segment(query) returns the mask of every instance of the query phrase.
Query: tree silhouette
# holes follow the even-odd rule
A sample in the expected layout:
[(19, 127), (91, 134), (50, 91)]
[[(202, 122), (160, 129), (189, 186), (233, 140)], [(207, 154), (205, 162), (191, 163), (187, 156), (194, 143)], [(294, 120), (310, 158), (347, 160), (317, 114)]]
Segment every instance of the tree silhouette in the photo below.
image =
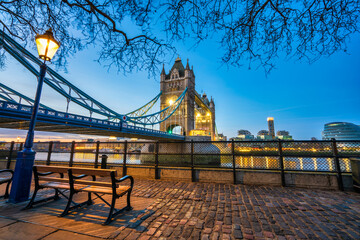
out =
[[(338, 51), (346, 51), (346, 42), (352, 34), (359, 31), (359, 22), (360, 4), (358, 0), (308, 0), (300, 1), (278, 0), (168, 0), (157, 1), (153, 0), (142, 1), (134, 0), (35, 0), (29, 1), (9, 0), (0, 2), (0, 25), (6, 33), (11, 35), (25, 44), (29, 44), (34, 47), (33, 39), (36, 33), (41, 33), (51, 27), (62, 44), (55, 61), (58, 66), (66, 66), (66, 59), (78, 51), (93, 45), (100, 46), (99, 61), (105, 65), (112, 66), (123, 72), (146, 69), (153, 74), (164, 59), (177, 52), (174, 46), (179, 41), (191, 39), (196, 45), (208, 39), (216, 40), (223, 50), (222, 63), (238, 66), (245, 62), (257, 67), (262, 65), (267, 73), (274, 67), (275, 60), (280, 57), (303, 59), (311, 63), (323, 56), (329, 56)], [(4, 65), (4, 51), (0, 56), (0, 65)]]

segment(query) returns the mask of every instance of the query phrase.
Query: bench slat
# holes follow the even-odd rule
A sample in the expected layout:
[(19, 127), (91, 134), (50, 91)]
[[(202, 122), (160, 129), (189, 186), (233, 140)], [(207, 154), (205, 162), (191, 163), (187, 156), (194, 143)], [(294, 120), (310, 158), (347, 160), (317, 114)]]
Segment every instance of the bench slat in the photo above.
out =
[[(112, 190), (111, 188), (103, 187), (89, 186), (80, 190), (80, 191), (85, 192), (92, 192), (108, 194), (113, 194)], [(121, 195), (127, 192), (130, 188), (129, 186), (119, 186), (116, 190), (116, 194), (119, 195)]]
[(70, 167), (54, 166), (38, 165), (36, 165), (36, 168), (38, 172), (46, 172), (63, 173), (67, 173), (67, 171), (69, 168)]
[(12, 180), (10, 179), (12, 178), (0, 178), (0, 184), (6, 183)]
[(75, 183), (78, 184), (92, 185), (95, 186), (107, 187), (111, 188), (112, 187), (112, 183), (110, 182), (104, 182), (96, 181), (80, 180), (75, 180)]
[[(44, 187), (58, 189), (65, 189), (70, 190), (70, 185), (65, 183), (55, 182), (47, 182), (39, 185), (42, 187)], [(74, 184), (74, 188), (76, 191), (80, 191), (83, 188), (85, 188), (89, 186), (78, 184)]]
[(82, 168), (72, 167), (72, 173), (75, 174), (82, 174), (94, 176), (110, 176), (111, 172), (115, 172), (115, 177), (116, 175), (116, 170), (112, 169), (100, 169)]
[(39, 181), (44, 181), (55, 182), (59, 182), (68, 183), (69, 181), (69, 179), (65, 178), (47, 177), (49, 176), (39, 176)]

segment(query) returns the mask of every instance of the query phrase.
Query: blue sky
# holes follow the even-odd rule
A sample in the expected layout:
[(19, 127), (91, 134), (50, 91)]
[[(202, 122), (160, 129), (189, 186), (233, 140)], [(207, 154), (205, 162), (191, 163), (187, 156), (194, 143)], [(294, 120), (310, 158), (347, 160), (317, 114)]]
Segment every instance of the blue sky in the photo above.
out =
[[(229, 137), (236, 136), (239, 129), (246, 129), (254, 134), (263, 129), (267, 129), (266, 118), (270, 116), (274, 117), (275, 123), (275, 130), (287, 130), (296, 139), (309, 139), (313, 136), (321, 140), (321, 132), (325, 123), (336, 121), (344, 121), (360, 124), (360, 73), (360, 35), (353, 35), (348, 44), (348, 52), (335, 54), (328, 58), (322, 58), (311, 65), (301, 61), (277, 59), (276, 68), (266, 77), (263, 69), (248, 68), (248, 64), (245, 60), (241, 69), (222, 65), (219, 59), (223, 55), (216, 42), (209, 40), (193, 50), (191, 43), (179, 43), (175, 45), (185, 65), (187, 57), (193, 66), (196, 78), (196, 88), (199, 93), (206, 92), (208, 96), (213, 96), (216, 106), (216, 122), (218, 130)], [(159, 93), (159, 77), (150, 79), (147, 72), (135, 72), (131, 74), (124, 75), (113, 69), (108, 69), (96, 62), (98, 49), (94, 48), (89, 48), (71, 57), (66, 72), (58, 71), (75, 85), (93, 97), (109, 107), (121, 113), (126, 113), (142, 105)], [(9, 56), (6, 69), (0, 72), (0, 81), (28, 96), (33, 98), (35, 94), (36, 78)], [(66, 100), (45, 86), (41, 102), (61, 111), (65, 111)], [(25, 136), (25, 131), (12, 131), (0, 129), (0, 137), (16, 136)], [(170, 69), (176, 56), (170, 56), (164, 60), (166, 72)], [(80, 109), (74, 106), (69, 106), (72, 112), (81, 113)], [(46, 138), (51, 138), (52, 134), (45, 134)], [(37, 50), (29, 49), (35, 54)]]

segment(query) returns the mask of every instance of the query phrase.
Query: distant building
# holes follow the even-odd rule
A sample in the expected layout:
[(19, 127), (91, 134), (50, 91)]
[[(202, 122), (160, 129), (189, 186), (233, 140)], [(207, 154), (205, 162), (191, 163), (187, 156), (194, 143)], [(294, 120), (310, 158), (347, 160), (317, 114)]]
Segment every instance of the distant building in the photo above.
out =
[(360, 140), (360, 126), (352, 123), (342, 122), (332, 122), (324, 125), (324, 131), (322, 132), (322, 136), (323, 140), (329, 140), (333, 138), (337, 140)]
[(223, 133), (219, 133), (217, 136), (217, 141), (227, 141), (227, 137), (226, 135), (225, 137)]
[(273, 138), (271, 139), (275, 139), (275, 133), (274, 122), (274, 118), (272, 117), (268, 117), (267, 119), (269, 132), (268, 136), (269, 135)]
[(271, 140), (273, 139), (272, 136), (269, 135), (269, 131), (265, 130), (262, 130), (258, 132), (257, 137), (258, 140)]
[(311, 139), (312, 141), (316, 141), (319, 140), (315, 137), (312, 137)]
[(254, 135), (252, 135), (250, 131), (241, 129), (241, 130), (238, 131), (238, 134), (237, 139), (240, 140), (252, 140), (254, 139)]
[(292, 136), (290, 135), (288, 131), (283, 130), (279, 130), (278, 132), (277, 130), (277, 138), (283, 140), (293, 140)]

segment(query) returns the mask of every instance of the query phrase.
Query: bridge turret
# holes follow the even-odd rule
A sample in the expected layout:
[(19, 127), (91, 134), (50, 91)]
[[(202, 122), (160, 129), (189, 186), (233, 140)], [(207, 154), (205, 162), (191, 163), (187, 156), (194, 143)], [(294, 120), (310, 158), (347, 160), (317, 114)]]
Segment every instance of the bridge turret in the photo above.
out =
[(163, 66), (162, 71), (160, 77), (161, 75), (161, 81), (165, 81), (166, 75), (166, 74), (164, 67), (164, 63)]
[(165, 89), (165, 83), (166, 75), (164, 67), (164, 63), (163, 65), (162, 72), (161, 71), (160, 80), (160, 91), (164, 91)]
[(189, 59), (187, 59), (187, 62), (185, 70), (185, 77), (190, 77), (191, 75), (191, 71), (189, 65)]
[(211, 109), (212, 110), (214, 111), (215, 110), (215, 106), (212, 96), (210, 101), (209, 106)]

